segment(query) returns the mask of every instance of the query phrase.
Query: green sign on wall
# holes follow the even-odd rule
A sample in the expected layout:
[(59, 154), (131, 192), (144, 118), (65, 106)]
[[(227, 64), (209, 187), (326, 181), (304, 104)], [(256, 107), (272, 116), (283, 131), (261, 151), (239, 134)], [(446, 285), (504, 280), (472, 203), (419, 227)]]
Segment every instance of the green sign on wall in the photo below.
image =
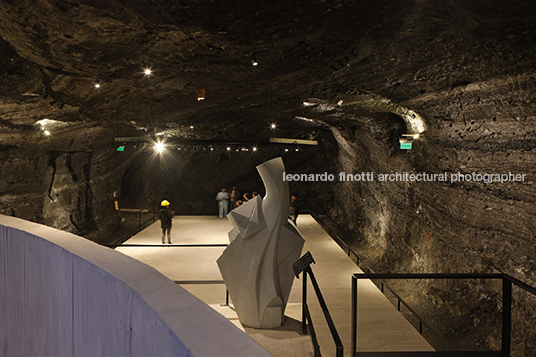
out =
[(400, 145), (400, 149), (412, 149), (412, 143), (410, 142), (401, 142)]
[(122, 152), (124, 152), (125, 148), (125, 146), (119, 146), (118, 148), (117, 146), (117, 151)]

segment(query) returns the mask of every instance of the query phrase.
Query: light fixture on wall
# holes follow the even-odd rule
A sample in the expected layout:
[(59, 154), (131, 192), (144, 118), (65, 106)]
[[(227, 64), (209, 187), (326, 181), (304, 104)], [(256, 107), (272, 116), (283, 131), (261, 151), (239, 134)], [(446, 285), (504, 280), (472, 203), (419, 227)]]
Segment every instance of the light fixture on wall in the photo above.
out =
[(200, 101), (205, 99), (205, 90), (202, 88), (198, 88), (197, 91), (197, 100)]

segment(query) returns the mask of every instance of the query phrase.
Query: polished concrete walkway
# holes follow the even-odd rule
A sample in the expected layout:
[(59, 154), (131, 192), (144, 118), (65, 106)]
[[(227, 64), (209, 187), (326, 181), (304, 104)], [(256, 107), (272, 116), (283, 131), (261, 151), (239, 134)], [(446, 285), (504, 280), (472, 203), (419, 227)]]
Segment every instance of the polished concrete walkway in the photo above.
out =
[[(179, 282), (183, 287), (221, 313), (256, 340), (274, 356), (311, 357), (313, 352), (310, 336), (301, 334), (301, 296), (302, 280), (295, 280), (285, 314), (287, 318), (284, 325), (276, 329), (264, 330), (244, 327), (240, 324), (232, 306), (222, 306), (225, 302), (225, 289), (216, 261), (225, 247), (120, 247), (116, 249), (154, 267), (170, 279)], [(316, 263), (312, 267), (344, 346), (346, 356), (351, 356), (351, 275), (360, 271), (335, 242), (324, 231), (313, 218), (307, 215), (301, 215), (298, 220), (298, 227), (306, 241), (303, 252), (310, 251)], [(369, 280), (359, 282), (358, 317), (358, 351), (432, 351), (431, 347)], [(179, 216), (173, 218), (172, 243), (179, 244), (228, 244), (227, 232), (232, 228), (227, 219), (220, 219), (215, 216)], [(335, 346), (309, 280), (308, 295), (310, 308), (322, 353), (326, 355), (335, 355)], [(129, 240), (124, 244), (161, 244), (160, 221), (152, 225)]]

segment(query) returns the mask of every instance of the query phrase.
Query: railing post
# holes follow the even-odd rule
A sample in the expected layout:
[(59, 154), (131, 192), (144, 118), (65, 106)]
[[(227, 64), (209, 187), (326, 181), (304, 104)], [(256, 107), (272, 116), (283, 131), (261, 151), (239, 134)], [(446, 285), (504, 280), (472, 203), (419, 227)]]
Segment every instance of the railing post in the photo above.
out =
[(309, 268), (308, 268), (303, 271), (302, 278), (303, 278), (302, 287), (302, 333), (307, 334), (306, 318), (307, 298), (307, 273)]
[(511, 342), (511, 316), (512, 294), (512, 282), (507, 277), (503, 277), (503, 298), (502, 331), (502, 356), (506, 357), (510, 356)]
[(354, 276), (352, 276), (352, 301), (351, 320), (352, 318), (351, 325), (351, 337), (352, 345), (351, 349), (352, 357), (356, 356), (357, 338), (357, 285), (358, 279)]

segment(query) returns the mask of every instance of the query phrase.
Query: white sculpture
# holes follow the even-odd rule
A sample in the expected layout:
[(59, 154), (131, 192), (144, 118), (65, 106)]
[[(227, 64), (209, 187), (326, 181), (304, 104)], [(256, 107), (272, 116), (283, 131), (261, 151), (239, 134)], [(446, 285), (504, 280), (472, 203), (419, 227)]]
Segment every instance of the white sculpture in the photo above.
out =
[(284, 313), (294, 278), (293, 263), (299, 259), (304, 241), (296, 226), (288, 220), (289, 208), (289, 193), (288, 182), (283, 180), (284, 166), (281, 158), (275, 158), (256, 167), (266, 187), (266, 198), (258, 196), (231, 211), (228, 217), (234, 228), (229, 232), (230, 244), (217, 261), (220, 270), (241, 323), (254, 328), (271, 328), (279, 326), (283, 323)]

